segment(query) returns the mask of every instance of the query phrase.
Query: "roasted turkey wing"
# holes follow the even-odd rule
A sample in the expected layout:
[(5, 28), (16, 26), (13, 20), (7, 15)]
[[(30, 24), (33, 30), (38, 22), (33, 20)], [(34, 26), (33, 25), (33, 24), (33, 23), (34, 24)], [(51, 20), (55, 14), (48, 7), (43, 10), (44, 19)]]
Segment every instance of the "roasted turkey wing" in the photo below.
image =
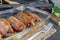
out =
[(30, 12), (25, 12), (25, 14), (29, 16), (30, 17), (32, 17), (30, 18), (35, 20), (35, 22), (40, 22), (41, 20), (41, 19), (37, 14)]
[(0, 33), (4, 35), (5, 36), (11, 36), (13, 31), (13, 30), (9, 22), (5, 19), (4, 18), (0, 18)]
[(20, 21), (13, 16), (12, 16), (8, 18), (8, 20), (12, 26), (16, 31), (20, 31), (24, 28), (26, 27), (23, 22)]
[(24, 24), (29, 26), (30, 25), (36, 25), (34, 23), (34, 19), (32, 19), (28, 16), (25, 14), (21, 12), (19, 12), (14, 16), (17, 18), (23, 22), (24, 22)]

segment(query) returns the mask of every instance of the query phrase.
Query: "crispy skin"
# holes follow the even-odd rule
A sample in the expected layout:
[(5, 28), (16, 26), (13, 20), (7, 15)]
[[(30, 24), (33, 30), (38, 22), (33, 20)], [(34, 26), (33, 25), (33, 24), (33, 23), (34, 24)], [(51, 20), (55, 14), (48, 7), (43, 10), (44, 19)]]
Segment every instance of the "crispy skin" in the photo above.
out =
[(13, 31), (13, 30), (9, 22), (5, 19), (4, 18), (0, 18), (0, 33), (4, 35), (5, 36), (11, 36)]
[(29, 18), (30, 16), (32, 20), (33, 19), (38, 22), (42, 21), (41, 20), (41, 19), (37, 14), (30, 12), (25, 12), (25, 14), (29, 16)]
[(19, 12), (14, 16), (23, 22), (24, 22), (24, 24), (29, 26), (32, 25), (36, 25), (34, 23), (34, 19), (32, 19), (28, 16), (25, 14), (21, 12)]
[(26, 27), (23, 22), (20, 21), (13, 16), (12, 16), (8, 18), (8, 20), (11, 24), (13, 28), (17, 31), (21, 31), (22, 29)]

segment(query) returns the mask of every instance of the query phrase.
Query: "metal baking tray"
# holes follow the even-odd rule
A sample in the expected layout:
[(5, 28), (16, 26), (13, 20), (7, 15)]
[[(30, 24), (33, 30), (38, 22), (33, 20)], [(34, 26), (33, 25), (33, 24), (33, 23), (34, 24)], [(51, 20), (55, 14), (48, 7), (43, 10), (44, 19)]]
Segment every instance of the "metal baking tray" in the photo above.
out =
[(31, 27), (23, 30), (20, 32), (16, 34), (15, 34), (12, 36), (5, 38), (3, 39), (6, 40), (11, 40), (13, 38), (18, 36), (18, 34), (20, 38), (27, 33), (31, 31), (30, 30), (34, 29), (35, 27), (37, 31), (38, 28), (42, 28), (40, 27), (44, 24), (47, 24), (48, 20), (51, 16), (49, 13), (50, 12), (48, 12), (38, 9), (32, 7), (24, 6), (25, 7), (22, 6), (17, 7), (20, 8), (22, 7), (26, 9), (24, 10), (20, 10), (22, 9), (18, 10), (16, 8), (3, 11), (0, 11), (0, 18), (7, 18), (13, 15), (14, 16), (17, 12), (21, 11), (19, 12), (23, 12), (27, 11), (36, 13), (42, 20), (42, 21)]

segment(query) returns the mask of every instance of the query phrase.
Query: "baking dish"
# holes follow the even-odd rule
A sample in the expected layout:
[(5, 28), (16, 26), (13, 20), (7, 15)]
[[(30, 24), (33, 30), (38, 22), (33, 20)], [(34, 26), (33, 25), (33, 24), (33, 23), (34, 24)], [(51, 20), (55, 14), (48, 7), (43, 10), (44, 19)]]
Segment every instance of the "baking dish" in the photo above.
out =
[[(0, 11), (0, 18), (7, 18), (11, 16), (13, 16), (18, 12), (34, 12), (35, 13), (42, 19), (41, 22), (35, 23), (37, 24), (26, 29), (24, 29), (20, 32), (17, 33), (12, 36), (5, 38), (3, 39), (6, 40), (11, 40), (15, 37), (17, 40), (18, 36), (20, 38), (24, 35), (31, 31), (32, 30), (37, 30), (36, 33), (38, 30), (37, 29), (41, 30), (42, 29), (44, 28), (45, 27), (41, 27), (46, 24), (47, 24), (48, 20), (50, 17), (51, 16), (48, 12), (38, 9), (32, 7), (24, 6), (22, 6), (22, 5), (18, 7), (19, 9), (20, 10), (16, 9), (16, 8), (3, 11)], [(22, 10), (21, 7), (25, 8), (25, 10)], [(38, 28), (42, 28), (40, 29)], [(36, 32), (34, 32), (34, 33), (35, 33)]]

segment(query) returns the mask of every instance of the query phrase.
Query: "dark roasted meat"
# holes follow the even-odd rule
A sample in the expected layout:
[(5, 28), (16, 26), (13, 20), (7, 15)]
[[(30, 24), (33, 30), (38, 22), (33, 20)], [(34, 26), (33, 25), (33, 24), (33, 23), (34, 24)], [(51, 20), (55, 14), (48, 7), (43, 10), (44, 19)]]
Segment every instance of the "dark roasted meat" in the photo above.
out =
[(21, 12), (17, 12), (19, 13), (15, 15), (15, 17), (22, 21), (23, 23), (24, 21), (24, 24), (28, 26), (32, 25), (36, 25), (34, 23), (34, 19), (32, 19), (28, 16), (25, 14)]
[(9, 22), (5, 19), (4, 18), (0, 18), (0, 33), (4, 35), (5, 36), (11, 36), (13, 31), (13, 30)]
[(40, 18), (37, 14), (30, 12), (25, 12), (25, 14), (29, 16), (29, 18), (30, 16), (32, 20), (33, 19), (38, 22), (42, 21), (41, 20)]
[(26, 27), (23, 22), (20, 21), (13, 16), (12, 16), (8, 18), (8, 20), (12, 26), (16, 31), (20, 31), (24, 28)]

